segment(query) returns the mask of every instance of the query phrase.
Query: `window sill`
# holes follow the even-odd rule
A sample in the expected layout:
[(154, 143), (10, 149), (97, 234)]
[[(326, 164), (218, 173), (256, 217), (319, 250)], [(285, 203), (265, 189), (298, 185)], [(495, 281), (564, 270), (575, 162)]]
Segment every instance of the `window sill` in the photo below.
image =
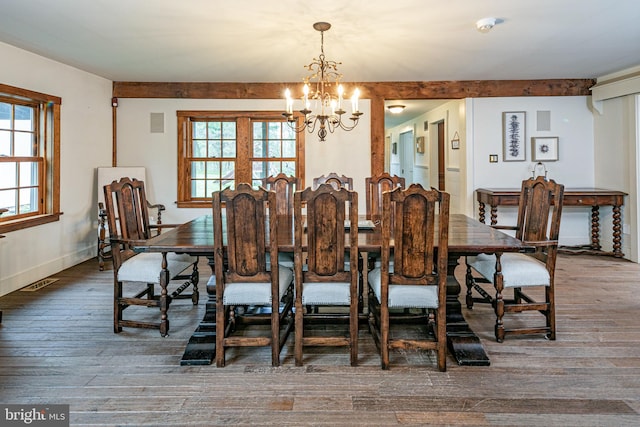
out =
[(18, 219), (13, 221), (11, 220), (0, 222), (0, 233), (5, 233), (18, 230), (32, 227), (53, 222), (58, 221), (60, 217), (63, 213), (59, 212), (57, 213), (40, 215), (32, 217)]
[(211, 208), (212, 206), (212, 200), (207, 200), (209, 201), (187, 201), (177, 202), (176, 204), (178, 208)]

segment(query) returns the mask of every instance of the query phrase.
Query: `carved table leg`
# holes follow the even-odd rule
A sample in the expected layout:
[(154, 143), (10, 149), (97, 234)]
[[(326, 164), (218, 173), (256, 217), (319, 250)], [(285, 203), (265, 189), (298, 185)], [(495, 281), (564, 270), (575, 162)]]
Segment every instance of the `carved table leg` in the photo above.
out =
[[(205, 307), (205, 314), (199, 325), (189, 339), (181, 360), (179, 365), (210, 365), (215, 357), (216, 327), (216, 294), (214, 280), (209, 280), (206, 286), (206, 290), (208, 297)], [(214, 272), (214, 260), (213, 253), (207, 256), (212, 273)]]
[(162, 269), (160, 273), (160, 284), (161, 290), (160, 301), (159, 301), (161, 317), (160, 326), (160, 334), (164, 337), (168, 335), (169, 330), (168, 309), (169, 303), (169, 299), (168, 295), (167, 288), (170, 278), (170, 274), (168, 269), (167, 254), (166, 252), (162, 252)]
[(621, 235), (622, 230), (621, 221), (621, 205), (614, 205), (613, 208), (613, 252), (615, 257), (621, 258), (625, 255), (621, 252)]
[(484, 223), (485, 221), (485, 203), (481, 202), (479, 202), (479, 222)]
[(591, 248), (594, 250), (600, 250), (601, 246), (599, 240), (599, 206), (592, 206), (591, 221)]
[(503, 318), (505, 312), (504, 309), (504, 301), (503, 292), (504, 288), (503, 283), (503, 276), (501, 272), (501, 253), (495, 253), (496, 259), (494, 278), (494, 284), (496, 292), (495, 301), (495, 306), (496, 322), (494, 331), (497, 342), (501, 343), (504, 341), (505, 333)]

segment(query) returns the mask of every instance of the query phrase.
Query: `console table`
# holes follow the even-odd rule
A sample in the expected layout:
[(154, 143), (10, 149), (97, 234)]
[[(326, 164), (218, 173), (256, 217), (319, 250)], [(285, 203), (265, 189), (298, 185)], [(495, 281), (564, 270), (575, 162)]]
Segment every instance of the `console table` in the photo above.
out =
[[(624, 203), (624, 197), (628, 193), (596, 188), (576, 188), (564, 190), (564, 206), (591, 206), (591, 244), (583, 247), (562, 248), (573, 253), (590, 253), (615, 256), (621, 259), (624, 255), (621, 250), (621, 237), (622, 233), (621, 216), (621, 208)], [(518, 206), (520, 193), (519, 189), (478, 188), (476, 193), (479, 204), (479, 221), (485, 223), (485, 205), (490, 205), (491, 225), (496, 225), (498, 206)], [(613, 252), (606, 252), (601, 250), (599, 235), (600, 228), (599, 221), (599, 206), (613, 206)]]

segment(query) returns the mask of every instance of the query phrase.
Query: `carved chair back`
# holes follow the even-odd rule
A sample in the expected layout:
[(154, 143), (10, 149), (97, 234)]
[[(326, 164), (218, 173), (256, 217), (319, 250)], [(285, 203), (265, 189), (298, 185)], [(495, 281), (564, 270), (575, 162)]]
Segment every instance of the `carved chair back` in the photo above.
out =
[(104, 194), (105, 204), (115, 270), (119, 269), (123, 262), (135, 255), (132, 249), (131, 241), (150, 239), (151, 235), (144, 181), (125, 177), (104, 186)]
[(385, 191), (389, 191), (399, 187), (400, 188), (405, 189), (405, 178), (394, 175), (393, 176), (386, 172), (375, 176), (365, 178), (366, 206), (366, 215), (367, 219), (380, 218), (382, 214), (382, 195)]
[(287, 175), (283, 173), (279, 173), (278, 175), (270, 176), (265, 179), (266, 189), (275, 191), (276, 197), (275, 209), (270, 210), (280, 216), (293, 217), (293, 195), (296, 190), (300, 188), (300, 179), (297, 177)]
[(313, 188), (316, 189), (322, 184), (330, 184), (334, 189), (338, 189), (339, 187), (343, 187), (349, 190), (353, 190), (353, 179), (344, 175), (339, 176), (337, 173), (333, 172), (326, 176), (324, 175), (317, 177), (313, 179)]

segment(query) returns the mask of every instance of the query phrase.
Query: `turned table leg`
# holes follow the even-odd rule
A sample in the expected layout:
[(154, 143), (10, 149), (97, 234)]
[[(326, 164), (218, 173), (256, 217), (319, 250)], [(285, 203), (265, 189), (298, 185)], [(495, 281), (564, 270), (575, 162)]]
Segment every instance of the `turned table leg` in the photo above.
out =
[(591, 249), (596, 250), (600, 250), (601, 248), (599, 237), (599, 206), (592, 206), (591, 219)]
[(498, 210), (497, 206), (491, 206), (490, 216), (491, 218), (491, 224), (492, 226), (497, 224), (497, 216)]
[(621, 205), (613, 205), (613, 250), (614, 256), (620, 258), (624, 256), (621, 250), (621, 237), (622, 233), (621, 216)]
[(160, 334), (164, 337), (168, 335), (169, 330), (168, 309), (169, 303), (167, 287), (170, 280), (170, 274), (168, 269), (167, 254), (166, 252), (162, 252), (162, 268), (159, 279), (161, 289), (160, 302), (159, 300), (161, 317), (160, 324)]

